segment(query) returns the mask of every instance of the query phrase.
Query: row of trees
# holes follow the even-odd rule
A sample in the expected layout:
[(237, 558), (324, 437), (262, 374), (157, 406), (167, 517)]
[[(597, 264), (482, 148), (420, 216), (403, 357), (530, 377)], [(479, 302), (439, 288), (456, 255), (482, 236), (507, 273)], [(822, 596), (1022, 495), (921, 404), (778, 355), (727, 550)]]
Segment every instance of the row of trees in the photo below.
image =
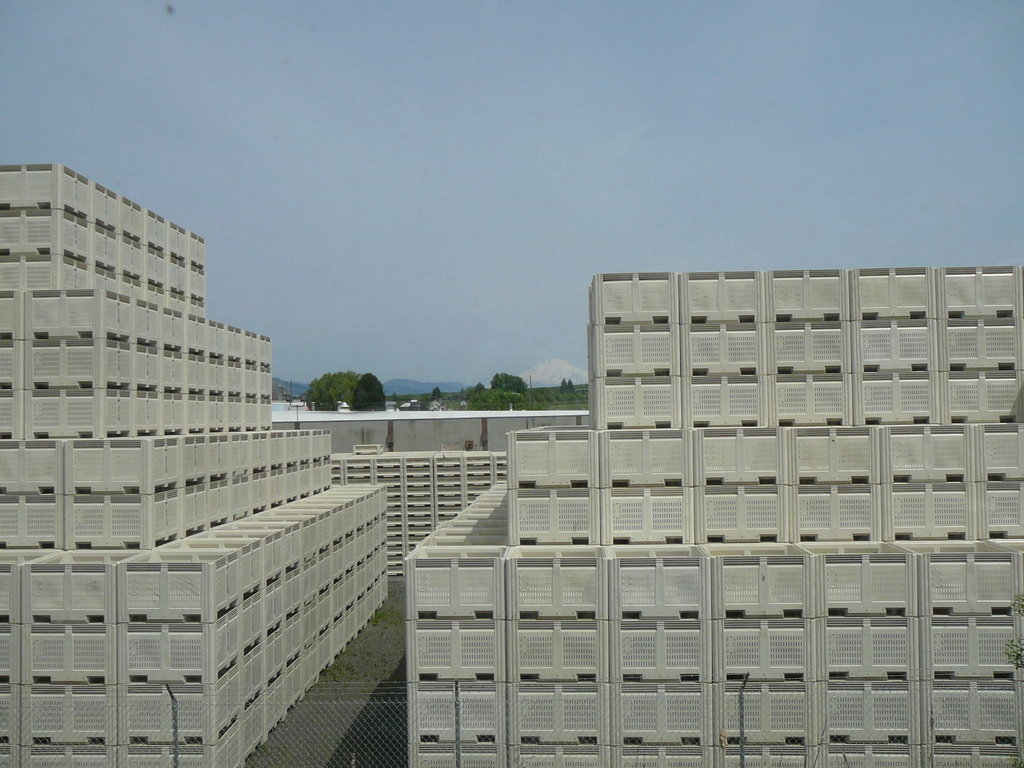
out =
[(353, 371), (341, 371), (324, 374), (311, 382), (305, 395), (307, 403), (316, 410), (335, 411), (341, 402), (347, 403), (353, 410), (360, 411), (385, 410), (385, 396), (382, 385), (378, 378), (372, 373), (359, 374)]

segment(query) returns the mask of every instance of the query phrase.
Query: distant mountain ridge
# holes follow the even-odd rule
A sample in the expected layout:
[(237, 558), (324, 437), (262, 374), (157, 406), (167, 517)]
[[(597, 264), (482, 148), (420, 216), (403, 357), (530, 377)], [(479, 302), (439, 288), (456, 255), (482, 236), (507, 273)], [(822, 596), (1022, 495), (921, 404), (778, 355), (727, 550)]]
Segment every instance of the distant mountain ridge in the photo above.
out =
[(430, 393), (436, 386), (443, 392), (456, 392), (472, 386), (456, 382), (425, 382), (408, 379), (391, 379), (382, 383), (386, 397), (393, 393), (397, 395), (404, 395)]

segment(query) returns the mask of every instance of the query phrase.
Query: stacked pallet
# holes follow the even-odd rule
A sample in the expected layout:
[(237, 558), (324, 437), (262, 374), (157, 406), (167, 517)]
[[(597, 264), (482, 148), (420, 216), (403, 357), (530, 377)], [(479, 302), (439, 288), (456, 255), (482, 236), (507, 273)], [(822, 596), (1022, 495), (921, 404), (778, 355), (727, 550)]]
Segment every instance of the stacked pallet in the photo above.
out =
[(439, 526), (452, 518), (496, 483), (506, 478), (506, 456), (504, 452), (470, 451), (445, 451), (385, 452), (381, 445), (358, 445), (353, 453), (331, 455), (333, 482), (344, 484), (378, 484), (387, 487), (388, 515), (388, 575), (402, 575), (402, 560), (421, 541)]

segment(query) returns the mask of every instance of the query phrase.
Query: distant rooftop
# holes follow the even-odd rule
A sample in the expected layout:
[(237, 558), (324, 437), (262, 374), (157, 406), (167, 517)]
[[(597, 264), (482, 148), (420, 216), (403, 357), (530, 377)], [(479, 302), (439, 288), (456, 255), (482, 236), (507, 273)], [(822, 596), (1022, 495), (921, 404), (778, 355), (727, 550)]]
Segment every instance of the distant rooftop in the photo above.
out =
[(589, 413), (586, 409), (568, 410), (526, 410), (474, 411), (468, 410), (446, 411), (375, 411), (353, 412), (308, 411), (291, 409), (285, 410), (272, 410), (273, 423), (368, 421), (395, 420), (411, 420), (525, 418), (534, 417), (585, 416)]

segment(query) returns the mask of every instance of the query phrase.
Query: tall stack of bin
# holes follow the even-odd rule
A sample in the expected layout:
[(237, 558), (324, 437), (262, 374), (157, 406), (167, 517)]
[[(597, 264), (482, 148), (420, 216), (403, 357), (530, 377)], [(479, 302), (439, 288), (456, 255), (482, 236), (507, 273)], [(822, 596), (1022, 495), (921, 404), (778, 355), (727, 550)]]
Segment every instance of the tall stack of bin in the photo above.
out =
[[(598, 275), (591, 286), (590, 358), (591, 430), (546, 429), (513, 434), (509, 454), (509, 528), (505, 561), (508, 765), (738, 766), (742, 696), (744, 755), (748, 765), (991, 765), (1015, 755), (1024, 737), (1024, 681), (1003, 653), (1007, 641), (1024, 633), (1024, 623), (1011, 614), (1011, 599), (1024, 590), (1024, 430), (1021, 426), (1024, 286), (1020, 267)], [(432, 556), (430, 538), (408, 559), (410, 574)], [(570, 575), (590, 565), (592, 576), (575, 582)], [(605, 696), (584, 693), (595, 679)]]
[(205, 243), (200, 237), (62, 166), (0, 166), (0, 544), (0, 572), (5, 596), (0, 613), (0, 693), (7, 715), (0, 727), (0, 765), (171, 765), (171, 692), (181, 697), (183, 759), (210, 765), (238, 766), (386, 597), (383, 489), (332, 489), (328, 434), (322, 432), (270, 430), (270, 339), (205, 317)]

